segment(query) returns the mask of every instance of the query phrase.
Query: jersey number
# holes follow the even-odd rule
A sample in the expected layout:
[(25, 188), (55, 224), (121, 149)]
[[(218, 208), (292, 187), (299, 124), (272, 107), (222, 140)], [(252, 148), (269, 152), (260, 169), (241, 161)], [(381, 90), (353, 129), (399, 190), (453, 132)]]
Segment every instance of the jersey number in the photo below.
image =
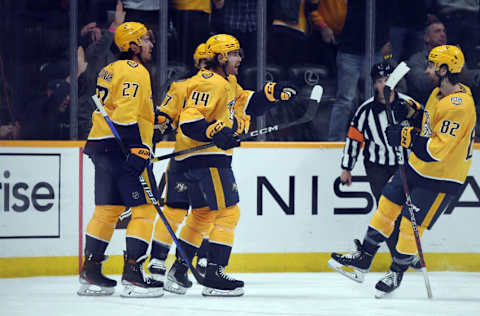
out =
[(123, 85), (122, 95), (125, 97), (127, 97), (131, 96), (136, 97), (139, 85), (137, 83), (131, 82), (125, 82), (121, 85)]
[(473, 144), (475, 137), (475, 128), (473, 128), (471, 133), (470, 140), (467, 151), (466, 160), (468, 160), (472, 158), (472, 152)]
[(440, 132), (446, 134), (448, 134), (452, 136), (456, 136), (455, 131), (460, 128), (460, 124), (456, 122), (453, 122), (448, 120), (444, 120), (441, 127)]
[(203, 105), (206, 106), (208, 105), (210, 94), (205, 92), (193, 91), (191, 98), (193, 101), (194, 99), (194, 104), (197, 105), (201, 102), (203, 102)]

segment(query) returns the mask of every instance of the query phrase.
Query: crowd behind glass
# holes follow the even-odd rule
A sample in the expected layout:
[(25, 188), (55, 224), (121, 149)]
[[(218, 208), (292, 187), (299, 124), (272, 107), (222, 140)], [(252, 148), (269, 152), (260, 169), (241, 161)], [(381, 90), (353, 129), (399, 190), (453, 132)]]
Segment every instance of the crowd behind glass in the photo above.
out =
[[(480, 80), (479, 1), (409, 0), (376, 1), (318, 0), (210, 0), (200, 1), (170, 0), (166, 6), (157, 0), (19, 0), (0, 0), (0, 8), (4, 14), (0, 22), (3, 43), (0, 49), (0, 139), (60, 140), (86, 139), (91, 125), (90, 118), (94, 107), (88, 99), (95, 93), (96, 77), (101, 68), (117, 58), (112, 33), (123, 21), (141, 21), (152, 30), (156, 39), (155, 60), (159, 60), (161, 51), (166, 53), (167, 67), (159, 67), (158, 61), (146, 66), (151, 72), (155, 103), (161, 102), (169, 82), (193, 72), (193, 53), (197, 45), (205, 41), (211, 34), (226, 33), (235, 36), (240, 42), (244, 55), (238, 78), (239, 83), (246, 89), (257, 90), (257, 70), (262, 69), (265, 81), (291, 81), (298, 87), (299, 93), (295, 106), (278, 106), (265, 116), (263, 123), (292, 121), (302, 115), (312, 86), (318, 83), (324, 87), (324, 94), (316, 117), (312, 122), (273, 134), (261, 140), (280, 141), (344, 141), (348, 123), (357, 106), (373, 94), (369, 87), (369, 67), (372, 63), (387, 59), (393, 66), (405, 60), (412, 70), (400, 84), (398, 89), (424, 104), (433, 87), (424, 72), (428, 53), (435, 46), (447, 44), (459, 45), (466, 57), (466, 66), (462, 73), (462, 82), (470, 86), (477, 105), (480, 97)], [(167, 26), (161, 34), (161, 17), (167, 17)], [(264, 51), (264, 63), (259, 63), (258, 51)], [(71, 92), (77, 90), (77, 95), (72, 99)], [(161, 14), (162, 8), (169, 8), (165, 14)], [(370, 44), (371, 55), (365, 55)], [(174, 139), (173, 135), (166, 135), (165, 139)], [(258, 13), (265, 12), (263, 18), (259, 18)], [(72, 42), (71, 34), (77, 34)], [(364, 31), (371, 26), (371, 32)]]

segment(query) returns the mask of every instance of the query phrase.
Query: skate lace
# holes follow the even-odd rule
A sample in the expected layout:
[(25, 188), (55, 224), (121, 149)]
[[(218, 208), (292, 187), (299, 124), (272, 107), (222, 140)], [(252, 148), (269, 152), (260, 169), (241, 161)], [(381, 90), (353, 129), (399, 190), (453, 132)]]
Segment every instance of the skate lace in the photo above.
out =
[(349, 259), (355, 259), (359, 257), (360, 257), (361, 253), (361, 251), (357, 250), (355, 250), (350, 253), (344, 254), (343, 257)]
[(152, 259), (149, 264), (149, 267), (152, 267), (158, 269), (166, 269), (165, 262), (158, 259)]
[(397, 286), (397, 273), (393, 271), (388, 271), (387, 273), (382, 280), (382, 282), (389, 286)]
[(231, 281), (235, 281), (235, 279), (229, 275), (225, 273), (225, 267), (219, 266), (219, 268), (218, 272), (221, 277), (227, 280)]

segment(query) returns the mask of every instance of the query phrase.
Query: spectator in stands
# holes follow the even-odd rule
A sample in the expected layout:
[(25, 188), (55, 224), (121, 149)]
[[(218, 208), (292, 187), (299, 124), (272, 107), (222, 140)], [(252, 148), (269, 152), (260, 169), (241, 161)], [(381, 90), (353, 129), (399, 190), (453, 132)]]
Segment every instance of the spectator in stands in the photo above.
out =
[[(335, 62), (338, 44), (338, 38), (344, 26), (347, 9), (347, 1), (329, 0), (323, 0), (318, 3), (317, 9), (311, 12), (310, 15), (314, 31), (312, 34), (312, 43), (314, 48), (311, 52), (311, 58), (314, 62), (325, 65), (327, 66), (332, 77), (336, 77), (336, 71)], [(317, 40), (320, 35), (321, 40)]]
[(69, 139), (70, 127), (69, 107), (70, 99), (70, 84), (64, 80), (56, 80), (48, 83), (47, 95), (37, 99), (27, 106), (24, 119), (21, 123), (21, 139), (27, 139), (65, 140)]
[[(428, 53), (435, 47), (447, 44), (447, 32), (443, 23), (433, 17), (430, 22), (426, 27), (424, 36), (425, 48), (410, 57), (407, 62), (408, 65), (411, 69), (407, 76), (407, 80), (408, 92), (410, 96), (422, 103), (426, 103), (428, 97), (432, 90), (436, 85), (425, 71), (428, 63)], [(479, 84), (473, 82), (473, 73), (469, 71), (468, 67), (464, 66), (460, 75), (460, 81), (471, 87)]]
[(216, 10), (216, 31), (218, 33), (223, 33), (233, 35), (239, 42), (245, 55), (242, 61), (242, 65), (249, 64), (256, 64), (257, 58), (257, 0), (227, 0), (221, 10)]
[(269, 51), (268, 58), (275, 64), (285, 66), (307, 62), (308, 56), (308, 47), (307, 39), (311, 29), (309, 20), (310, 12), (316, 9), (316, 0), (288, 0), (286, 1), (274, 1), (270, 2), (272, 13), (273, 21), (269, 38), (270, 41), (267, 47)]
[(395, 1), (391, 1), (392, 5), (391, 10), (396, 13), (392, 15), (392, 19), (390, 31), (390, 39), (392, 46), (392, 57), (395, 62), (398, 63), (409, 58), (409, 57), (423, 48), (424, 23), (426, 22), (428, 8), (424, 0), (418, 1), (393, 0)]
[(433, 6), (434, 14), (442, 21), (448, 31), (449, 44), (460, 46), (464, 54), (467, 65), (471, 68), (478, 68), (477, 64), (480, 60), (476, 51), (476, 46), (479, 45), (479, 33), (480, 29), (479, 20), (479, 15), (480, 5), (478, 0), (435, 0)]
[(200, 0), (196, 1), (186, 0), (171, 0), (174, 8), (173, 17), (173, 23), (178, 37), (177, 44), (177, 56), (182, 63), (193, 69), (194, 67), (191, 57), (194, 53), (195, 48), (201, 43), (205, 42), (211, 36), (210, 20), (212, 9), (221, 9), (224, 4), (224, 0)]
[(79, 139), (86, 139), (91, 127), (91, 116), (96, 107), (90, 101), (91, 96), (95, 94), (97, 78), (98, 74), (102, 68), (112, 62), (116, 59), (115, 55), (111, 49), (114, 37), (114, 33), (117, 27), (125, 21), (125, 14), (121, 1), (117, 1), (115, 12), (114, 19), (108, 28), (99, 28), (98, 26), (90, 27), (89, 31), (82, 37), (85, 48), (85, 61), (87, 64), (85, 72), (79, 79), (79, 111), (78, 115), (79, 123)]
[[(347, 13), (344, 26), (340, 38), (340, 43), (336, 59), (337, 67), (337, 86), (336, 99), (331, 112), (328, 136), (328, 141), (344, 141), (346, 136), (347, 126), (350, 118), (354, 111), (354, 100), (356, 96), (357, 86), (360, 77), (362, 73), (366, 73), (365, 64), (365, 31), (366, 1), (349, 1), (347, 9)], [(375, 18), (375, 57), (374, 59), (376, 63), (382, 61), (382, 56), (391, 54), (391, 48), (388, 40), (389, 30), (389, 3), (386, 1), (379, 1), (376, 3)]]

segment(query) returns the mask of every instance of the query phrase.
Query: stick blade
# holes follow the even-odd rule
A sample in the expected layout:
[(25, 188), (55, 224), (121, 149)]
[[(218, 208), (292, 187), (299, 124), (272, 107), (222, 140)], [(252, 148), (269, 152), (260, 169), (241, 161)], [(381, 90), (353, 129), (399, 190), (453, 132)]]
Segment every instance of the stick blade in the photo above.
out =
[(315, 101), (318, 103), (320, 102), (323, 94), (323, 87), (319, 85), (315, 85), (312, 90), (311, 92), (310, 99)]

